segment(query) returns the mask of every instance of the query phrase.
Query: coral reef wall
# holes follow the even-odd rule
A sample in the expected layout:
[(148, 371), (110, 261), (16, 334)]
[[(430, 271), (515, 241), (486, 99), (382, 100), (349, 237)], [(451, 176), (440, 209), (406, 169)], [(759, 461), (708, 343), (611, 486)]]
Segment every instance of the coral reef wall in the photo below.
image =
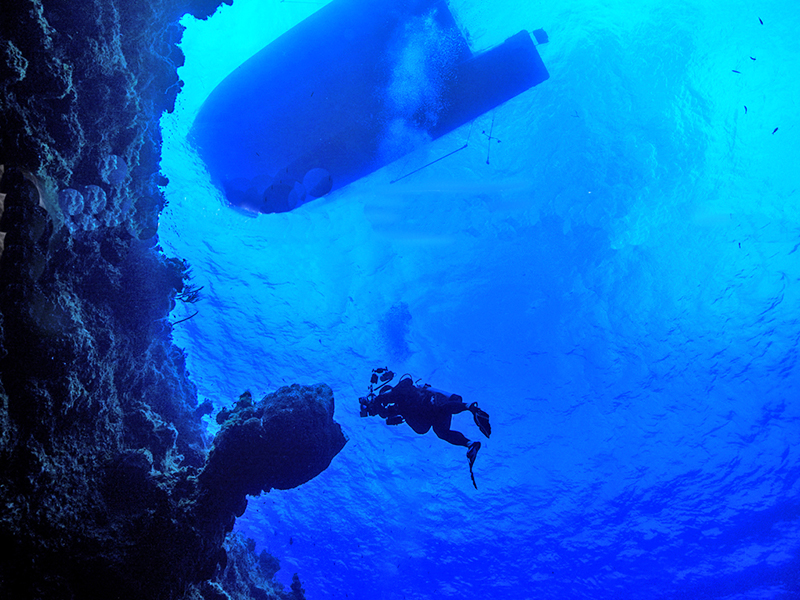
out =
[[(265, 489), (245, 483), (219, 503), (218, 478), (201, 479), (209, 444), (200, 421), (208, 404), (197, 405), (197, 392), (186, 370), (184, 353), (172, 344), (169, 311), (190, 289), (187, 263), (163, 255), (157, 244), (158, 216), (165, 203), (161, 193), (159, 116), (172, 109), (181, 85), (176, 70), (181, 63), (179, 18), (187, 12), (204, 19), (218, 7), (219, 0), (77, 0), (73, 2), (14, 0), (4, 5), (0, 34), (0, 395), (0, 540), (6, 557), (0, 565), (0, 596), (10, 598), (108, 597), (113, 598), (227, 598), (222, 579), (231, 568), (222, 544), (249, 492)], [(332, 442), (321, 462), (323, 470), (345, 442), (333, 420), (332, 411), (319, 424)], [(260, 585), (259, 597), (302, 598), (300, 583), (289, 593)], [(308, 480), (322, 469), (317, 465), (292, 481)], [(261, 421), (271, 422), (262, 408)], [(231, 597), (248, 597), (240, 590)]]

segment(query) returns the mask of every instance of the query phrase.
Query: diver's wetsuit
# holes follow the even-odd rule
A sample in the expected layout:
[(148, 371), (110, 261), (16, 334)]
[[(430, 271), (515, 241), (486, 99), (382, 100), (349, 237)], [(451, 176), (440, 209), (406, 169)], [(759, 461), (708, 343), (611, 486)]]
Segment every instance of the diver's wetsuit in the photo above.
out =
[(462, 397), (456, 394), (448, 395), (435, 389), (415, 386), (410, 378), (404, 378), (388, 392), (379, 396), (380, 402), (377, 413), (383, 418), (402, 417), (417, 434), (425, 434), (432, 428), (438, 437), (454, 445), (468, 447), (471, 443), (462, 433), (450, 429), (453, 415), (466, 411), (469, 407), (464, 403)]
[[(473, 485), (477, 488), (473, 472), (473, 464), (481, 447), (481, 442), (471, 441), (460, 432), (451, 430), (452, 415), (467, 411), (471, 412), (476, 424), (483, 435), (490, 438), (491, 430), (488, 414), (479, 408), (476, 401), (466, 406), (461, 396), (436, 390), (427, 385), (419, 387), (415, 386), (410, 376), (403, 376), (396, 386), (392, 387), (388, 382), (395, 376), (386, 368), (373, 370), (368, 396), (359, 398), (361, 417), (377, 415), (386, 420), (387, 425), (397, 425), (405, 421), (418, 434), (425, 434), (432, 428), (437, 436), (451, 444), (468, 448), (467, 455)], [(375, 395), (373, 385), (381, 384), (379, 392)]]

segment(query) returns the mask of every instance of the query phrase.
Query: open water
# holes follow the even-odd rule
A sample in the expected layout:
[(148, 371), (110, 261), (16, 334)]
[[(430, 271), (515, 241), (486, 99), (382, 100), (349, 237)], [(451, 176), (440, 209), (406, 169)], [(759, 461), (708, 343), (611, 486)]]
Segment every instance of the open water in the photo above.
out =
[[(201, 396), (226, 407), (246, 388), (259, 395), (285, 384), (327, 382), (335, 392), (336, 415), (350, 441), (326, 472), (299, 488), (254, 498), (236, 527), (281, 560), (281, 582), (298, 572), (310, 600), (533, 599), (800, 599), (800, 366), (800, 122), (800, 12), (793, 1), (690, 0), (596, 1), (450, 0), (449, 6), (477, 52), (523, 29), (545, 28), (551, 40), (538, 48), (552, 77), (506, 104), (362, 180), (288, 213), (246, 217), (227, 208), (185, 136), (204, 97), (237, 65), (319, 7), (321, 3), (236, 1), (205, 22), (185, 19), (183, 88), (176, 112), (163, 118), (168, 201), (160, 226), (161, 245), (191, 263), (196, 284), (204, 286), (197, 316), (175, 326)], [(372, 367), (386, 366), (478, 402), (491, 416), (493, 431), (474, 463), (478, 490), (472, 487), (463, 449), (358, 414), (358, 397), (365, 393)], [(467, 143), (467, 148), (395, 184), (387, 182)], [(466, 412), (452, 424), (474, 440), (480, 435)], [(174, 321), (191, 314), (179, 305)]]

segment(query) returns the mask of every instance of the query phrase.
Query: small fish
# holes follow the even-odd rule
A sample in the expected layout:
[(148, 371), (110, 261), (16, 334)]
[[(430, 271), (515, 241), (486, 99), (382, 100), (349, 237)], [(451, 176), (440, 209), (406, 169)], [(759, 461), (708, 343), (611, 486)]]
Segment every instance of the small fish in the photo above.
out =
[(313, 97), (314, 93), (312, 90), (311, 97)]
[(747, 106), (745, 104), (744, 107), (745, 114), (747, 114), (748, 110)]
[(761, 18), (759, 18), (759, 21), (762, 26), (764, 24)]
[(778, 130), (778, 127), (776, 127), (772, 132), (773, 136)]
[(750, 56), (750, 58), (753, 62), (754, 61), (757, 59), (754, 57)]
[(741, 72), (737, 70), (733, 69), (732, 72), (735, 73), (740, 74)]

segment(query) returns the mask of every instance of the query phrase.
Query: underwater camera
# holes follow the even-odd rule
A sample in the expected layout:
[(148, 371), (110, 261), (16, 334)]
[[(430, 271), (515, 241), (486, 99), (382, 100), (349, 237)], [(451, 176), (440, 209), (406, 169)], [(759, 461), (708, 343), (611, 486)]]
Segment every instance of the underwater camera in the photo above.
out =
[(377, 396), (386, 393), (391, 390), (392, 386), (387, 383), (394, 378), (394, 373), (386, 367), (373, 369), (371, 376), (369, 390), (367, 395), (359, 398), (360, 408), (360, 417), (377, 416), (380, 403), (376, 398), (376, 394), (373, 387), (379, 383), (383, 384), (378, 391)]
[(371, 399), (367, 397), (359, 397), (360, 409), (360, 417), (374, 416), (376, 413), (373, 408), (374, 401), (374, 397)]

